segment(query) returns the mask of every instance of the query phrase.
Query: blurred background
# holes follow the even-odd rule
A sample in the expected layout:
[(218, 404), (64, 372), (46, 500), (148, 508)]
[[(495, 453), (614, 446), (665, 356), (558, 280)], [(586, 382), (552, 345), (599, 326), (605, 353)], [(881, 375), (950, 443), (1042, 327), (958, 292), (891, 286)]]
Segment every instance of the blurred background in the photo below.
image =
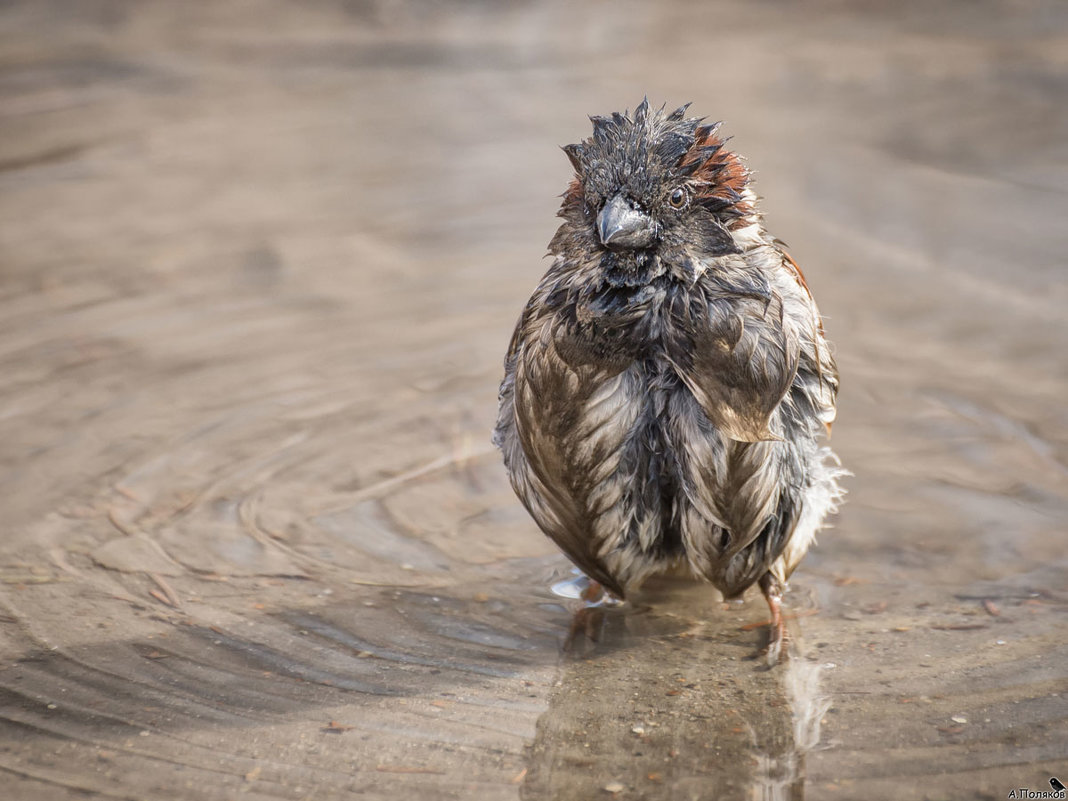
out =
[[(13, 0), (0, 6), (0, 767), (17, 799), (401, 797), (415, 792), (429, 798), (998, 798), (1068, 772), (1068, 359), (1067, 355), (1068, 6), (1057, 0), (914, 2), (463, 2), (403, 0), (164, 2)], [(663, 588), (650, 606), (617, 613), (594, 651), (561, 657), (570, 608), (548, 590), (569, 568), (515, 501), (490, 441), (503, 353), (519, 310), (540, 277), (570, 169), (558, 147), (590, 135), (587, 115), (632, 109), (644, 97), (720, 121), (753, 170), (770, 231), (787, 242), (820, 304), (843, 378), (834, 446), (854, 475), (847, 506), (792, 579), (794, 659), (770, 674), (746, 658), (759, 644), (762, 600), (726, 608), (701, 587)]]

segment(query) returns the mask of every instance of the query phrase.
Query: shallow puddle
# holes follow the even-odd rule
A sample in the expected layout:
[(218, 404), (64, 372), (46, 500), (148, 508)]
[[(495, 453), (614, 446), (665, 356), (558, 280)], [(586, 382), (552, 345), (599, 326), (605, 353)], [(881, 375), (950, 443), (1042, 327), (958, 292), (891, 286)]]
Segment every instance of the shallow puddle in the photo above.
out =
[[(760, 3), (485, 4), (352, 2), (179, 5), (8, 3), (0, 12), (0, 477), (0, 767), (12, 798), (896, 799), (997, 798), (1068, 775), (1068, 390), (1064, 202), (1068, 184), (1068, 9), (1057, 3), (904, 3), (881, 9)], [(572, 574), (515, 500), (490, 440), (503, 352), (519, 309), (540, 276), (569, 166), (557, 147), (588, 135), (586, 115), (633, 107), (643, 95), (720, 119), (754, 169), (771, 231), (788, 242), (822, 308), (843, 378), (834, 446), (852, 473), (846, 506), (795, 574), (789, 596), (790, 659), (770, 671), (759, 658), (766, 608), (759, 597), (729, 605), (701, 585), (662, 581), (597, 622), (598, 638), (562, 651), (576, 602), (550, 590)]]

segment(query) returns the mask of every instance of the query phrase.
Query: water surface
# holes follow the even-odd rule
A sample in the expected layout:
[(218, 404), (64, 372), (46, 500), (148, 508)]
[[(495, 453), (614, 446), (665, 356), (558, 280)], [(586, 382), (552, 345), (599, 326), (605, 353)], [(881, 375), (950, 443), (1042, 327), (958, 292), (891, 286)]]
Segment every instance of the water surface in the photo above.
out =
[[(0, 510), (0, 769), (14, 798), (448, 798), (991, 799), (1068, 774), (1068, 380), (1064, 212), (1068, 180), (1068, 9), (1054, 2), (796, 6), (784, 3), (300, 3), (14, 3), (0, 9)], [(720, 119), (751, 163), (772, 232), (788, 242), (819, 301), (843, 376), (834, 446), (854, 475), (847, 505), (792, 580), (791, 660), (770, 672), (752, 658), (761, 645), (762, 599), (726, 606), (706, 587), (660, 582), (633, 604), (607, 613), (601, 642), (560, 655), (573, 606), (548, 590), (569, 568), (523, 512), (489, 443), (504, 349), (520, 307), (540, 276), (568, 166), (557, 147), (588, 135), (587, 115), (633, 107), (643, 95)]]

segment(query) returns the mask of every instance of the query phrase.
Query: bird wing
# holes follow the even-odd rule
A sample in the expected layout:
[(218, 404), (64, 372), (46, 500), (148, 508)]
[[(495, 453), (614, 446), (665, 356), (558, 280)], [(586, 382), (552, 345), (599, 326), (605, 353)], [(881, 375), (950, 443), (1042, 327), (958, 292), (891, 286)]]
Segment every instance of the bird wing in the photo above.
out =
[[(813, 441), (820, 428), (833, 422), (838, 373), (820, 328), (818, 311), (795, 263), (779, 250), (769, 248), (761, 254), (763, 271), (721, 271), (693, 289), (683, 306), (676, 302), (670, 309), (678, 339), (668, 349), (673, 366), (712, 426), (729, 441), (721, 442), (712, 434), (699, 435), (695, 424), (680, 436), (693, 458), (689, 460), (692, 512), (683, 522), (685, 544), (696, 569), (729, 593), (744, 590), (774, 563), (788, 546), (820, 474), (823, 457)], [(723, 534), (710, 536), (719, 526)]]
[(671, 298), (669, 313), (673, 323), (666, 347), (668, 358), (711, 422), (730, 439), (742, 442), (753, 442), (780, 439), (783, 433), (774, 429), (773, 414), (790, 388), (799, 365), (801, 347), (799, 337), (785, 314), (782, 296), (765, 285), (752, 285), (739, 294), (716, 280), (697, 284), (691, 292)]
[(836, 407), (839, 379), (836, 362), (824, 337), (823, 323), (804, 275), (796, 261), (777, 243), (777, 251), (787, 274), (803, 292), (800, 304), (795, 303), (797, 324), (801, 346), (799, 366), (790, 393), (785, 399), (788, 409), (796, 407), (795, 414), (799, 416), (811, 416), (824, 425), (826, 433), (830, 436), (832, 425), (836, 417)]
[(620, 598), (641, 563), (624, 558), (622, 545), (633, 534), (632, 505), (624, 501), (639, 482), (638, 474), (644, 466), (626, 458), (626, 444), (632, 436), (642, 408), (640, 378), (630, 356), (590, 350), (576, 330), (575, 319), (557, 304), (536, 292), (520, 319), (506, 359), (496, 434), (514, 488), (539, 526), (581, 570)]

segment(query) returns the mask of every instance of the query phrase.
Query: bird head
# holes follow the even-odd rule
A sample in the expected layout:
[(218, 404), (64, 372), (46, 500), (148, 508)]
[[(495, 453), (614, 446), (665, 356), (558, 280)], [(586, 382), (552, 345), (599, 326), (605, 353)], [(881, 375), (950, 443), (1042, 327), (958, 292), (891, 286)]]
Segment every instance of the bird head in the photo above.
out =
[(558, 214), (566, 220), (549, 248), (557, 255), (575, 255), (576, 247), (585, 251), (588, 258), (599, 254), (603, 267), (631, 272), (663, 263), (665, 271), (693, 280), (708, 259), (740, 251), (731, 232), (756, 216), (747, 190), (748, 174), (737, 156), (724, 149), (724, 140), (717, 136), (719, 124), (703, 124), (703, 118), (686, 117), (688, 104), (670, 113), (650, 108), (646, 98), (631, 116), (626, 113), (592, 117), (593, 135), (585, 141), (563, 147), (576, 173)]

